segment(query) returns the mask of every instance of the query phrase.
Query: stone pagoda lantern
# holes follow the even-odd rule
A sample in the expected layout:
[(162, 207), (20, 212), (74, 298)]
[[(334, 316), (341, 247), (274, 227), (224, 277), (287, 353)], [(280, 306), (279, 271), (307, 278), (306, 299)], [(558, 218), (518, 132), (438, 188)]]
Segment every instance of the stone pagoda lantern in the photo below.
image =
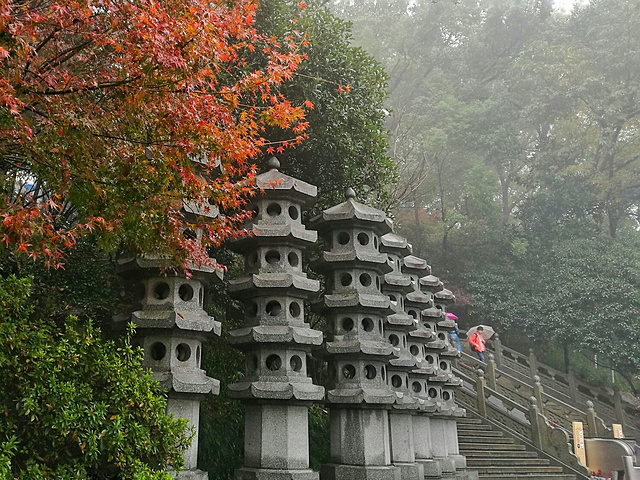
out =
[[(441, 390), (442, 402), (442, 407), (432, 420), (432, 436), (435, 445), (434, 454), (448, 470), (452, 468), (459, 472), (466, 467), (466, 458), (459, 453), (457, 433), (457, 424), (456, 419), (466, 415), (466, 411), (455, 403), (455, 390), (462, 385), (462, 380), (456, 377), (452, 370), (453, 360), (460, 356), (459, 350), (447, 341), (447, 347), (441, 351), (439, 356), (440, 374), (438, 378), (438, 383)], [(455, 321), (446, 318), (446, 309), (455, 302), (455, 296), (446, 287), (434, 292), (434, 301), (435, 309), (440, 315), (437, 319), (437, 335), (441, 341), (443, 337), (447, 340), (449, 332), (455, 327)]]
[[(424, 362), (410, 353), (408, 339), (411, 334), (417, 334), (418, 321), (404, 311), (406, 295), (413, 290), (411, 277), (401, 272), (403, 258), (411, 253), (411, 249), (406, 239), (395, 234), (389, 233), (381, 237), (380, 251), (387, 254), (387, 262), (394, 269), (385, 275), (381, 291), (389, 297), (393, 313), (386, 317), (384, 328), (385, 337), (394, 346), (397, 357), (390, 359), (387, 368), (387, 382), (395, 394), (395, 402), (389, 413), (391, 452), (392, 463), (401, 470), (401, 479), (422, 480), (424, 476), (423, 464), (416, 462), (414, 442), (413, 419), (420, 403), (413, 391), (414, 388), (422, 388), (419, 383), (409, 383), (409, 375)], [(427, 333), (427, 339), (431, 336)]]
[(229, 333), (229, 342), (245, 353), (245, 375), (240, 381), (229, 386), (229, 397), (241, 400), (245, 405), (245, 447), (244, 466), (236, 473), (239, 480), (269, 479), (292, 480), (313, 480), (318, 478), (318, 474), (309, 469), (308, 424), (308, 406), (324, 398), (324, 388), (313, 384), (307, 373), (307, 356), (312, 348), (321, 346), (323, 336), (322, 332), (311, 329), (304, 319), (305, 304), (310, 296), (319, 290), (319, 282), (308, 278), (303, 269), (303, 254), (307, 246), (316, 242), (317, 232), (306, 230), (301, 221), (301, 208), (313, 204), (317, 193), (316, 187), (279, 172), (279, 162), (273, 157), (269, 162), (269, 171), (255, 177), (256, 186), (262, 190), (253, 201), (254, 217), (245, 227), (251, 233), (229, 246), (245, 256), (244, 276), (229, 282), (229, 294), (244, 303), (244, 326)]
[(414, 445), (416, 461), (422, 464), (425, 478), (440, 478), (442, 471), (440, 463), (435, 460), (431, 434), (431, 417), (441, 406), (441, 400), (429, 381), (437, 371), (437, 363), (433, 356), (429, 355), (429, 346), (434, 344), (436, 336), (435, 331), (423, 322), (422, 311), (433, 306), (432, 295), (421, 290), (419, 284), (421, 278), (431, 273), (430, 267), (424, 259), (411, 255), (402, 258), (402, 272), (411, 279), (412, 290), (406, 295), (405, 310), (416, 321), (417, 329), (410, 333), (410, 351), (417, 360), (417, 367), (410, 373), (409, 380), (412, 387), (413, 394), (419, 398), (420, 404), (418, 414), (413, 417)]
[(373, 478), (377, 480), (400, 480), (400, 470), (391, 465), (388, 409), (395, 401), (395, 394), (387, 385), (387, 361), (394, 356), (394, 347), (384, 339), (383, 324), (387, 316), (393, 313), (388, 296), (381, 294), (382, 275), (392, 270), (387, 261), (387, 255), (380, 253), (380, 236), (391, 232), (391, 224), (383, 212), (355, 201), (355, 193), (349, 188), (346, 201), (326, 210), (310, 224), (319, 231), (324, 243), (324, 250), (320, 259), (312, 264), (313, 269), (325, 275), (325, 294), (315, 306), (325, 317), (327, 323), (326, 344), (321, 354), (328, 362), (330, 379), (327, 385), (327, 402), (330, 408), (331, 462), (323, 467), (321, 473), (322, 480), (355, 480)]
[[(141, 257), (121, 255), (117, 260), (120, 273), (128, 290), (126, 294), (133, 297), (132, 313), (114, 319), (114, 328), (122, 331), (130, 321), (136, 326), (136, 332), (133, 343), (142, 347), (144, 351), (143, 366), (151, 369), (154, 376), (167, 391), (167, 412), (186, 419), (195, 432), (193, 440), (184, 453), (184, 470), (178, 473), (176, 477), (192, 480), (203, 480), (208, 478), (208, 474), (197, 469), (199, 416), (201, 400), (207, 395), (219, 393), (219, 381), (207, 376), (201, 368), (202, 344), (210, 335), (220, 335), (220, 324), (204, 311), (206, 287), (213, 282), (222, 280), (222, 270), (203, 266), (190, 265), (190, 276), (176, 270), (166, 259), (151, 255)], [(186, 221), (195, 223), (214, 219), (219, 213), (214, 206), (183, 202), (182, 213)], [(206, 177), (209, 167), (205, 162), (193, 159), (196, 174)], [(194, 239), (201, 238), (202, 231), (184, 231)]]

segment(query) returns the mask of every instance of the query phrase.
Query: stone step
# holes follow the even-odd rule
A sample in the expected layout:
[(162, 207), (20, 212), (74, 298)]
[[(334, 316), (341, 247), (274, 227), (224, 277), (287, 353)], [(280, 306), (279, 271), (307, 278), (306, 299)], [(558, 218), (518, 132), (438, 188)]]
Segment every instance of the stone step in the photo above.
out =
[[(504, 451), (499, 454), (505, 458), (515, 458), (524, 459), (537, 458), (536, 452), (529, 451), (523, 450), (513, 450), (509, 451)], [(469, 459), (474, 458), (479, 458), (483, 459), (486, 458), (490, 459), (495, 458), (492, 453), (488, 451), (474, 450), (468, 450), (462, 451), (462, 448), (459, 452)]]
[(517, 475), (524, 474), (528, 475), (533, 474), (544, 474), (548, 473), (555, 474), (563, 474), (563, 470), (562, 467), (552, 466), (509, 466), (511, 467), (503, 466), (477, 466), (472, 469), (479, 473), (479, 475), (484, 476), (496, 474), (512, 474), (510, 475), (519, 474)]
[(456, 421), (459, 424), (482, 424), (482, 422), (480, 419), (472, 417), (460, 417), (462, 418), (457, 418)]
[(487, 435), (485, 436), (484, 433), (472, 436), (462, 436), (458, 435), (459, 443), (476, 443), (480, 444), (484, 443), (497, 444), (511, 444), (516, 443), (514, 439), (510, 437), (500, 436), (491, 436)]
[(460, 432), (467, 432), (476, 431), (491, 430), (491, 426), (483, 424), (458, 424), (457, 427), (457, 431)]
[(494, 480), (576, 480), (575, 475), (567, 474), (537, 474), (533, 473), (529, 474), (512, 474), (507, 473), (503, 474), (499, 474), (479, 475), (479, 479)]
[(510, 451), (525, 450), (525, 446), (513, 443), (509, 444), (468, 443), (467, 443), (459, 442), (459, 448), (461, 452), (466, 451), (478, 450), (487, 451), (495, 450), (498, 451)]
[(486, 457), (467, 457), (467, 466), (470, 468), (475, 469), (475, 467), (500, 466), (510, 467), (527, 466), (549, 466), (551, 462), (547, 459), (533, 458), (508, 458)]
[(458, 430), (458, 438), (466, 438), (489, 437), (502, 437), (504, 436), (503, 432), (488, 429), (486, 430), (476, 430), (472, 431)]

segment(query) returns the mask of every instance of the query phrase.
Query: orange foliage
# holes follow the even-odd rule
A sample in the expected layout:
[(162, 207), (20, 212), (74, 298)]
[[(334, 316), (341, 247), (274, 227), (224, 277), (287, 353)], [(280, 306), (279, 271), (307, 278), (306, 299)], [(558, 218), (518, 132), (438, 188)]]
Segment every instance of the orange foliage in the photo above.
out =
[[(34, 257), (43, 256), (51, 266), (61, 266), (64, 248), (85, 232), (96, 229), (111, 249), (124, 243), (142, 252), (153, 252), (206, 264), (206, 247), (238, 234), (242, 213), (223, 215), (209, 223), (200, 218), (185, 220), (181, 208), (183, 199), (202, 205), (217, 204), (223, 211), (236, 212), (250, 192), (254, 158), (266, 148), (280, 149), (298, 144), (305, 137), (304, 106), (293, 105), (277, 91), (278, 85), (289, 80), (303, 58), (297, 47), (305, 38), (264, 39), (252, 26), (258, 4), (255, 0), (0, 0), (0, 160), (6, 180), (0, 195), (1, 216), (0, 241), (8, 247)], [(261, 134), (268, 125), (292, 130), (292, 138), (285, 144), (271, 145)], [(263, 52), (265, 68), (253, 70), (244, 56)], [(203, 244), (182, 235), (186, 227), (205, 231)], [(76, 208), (71, 220), (61, 214), (70, 202)], [(196, 157), (199, 161), (197, 169), (191, 161)]]

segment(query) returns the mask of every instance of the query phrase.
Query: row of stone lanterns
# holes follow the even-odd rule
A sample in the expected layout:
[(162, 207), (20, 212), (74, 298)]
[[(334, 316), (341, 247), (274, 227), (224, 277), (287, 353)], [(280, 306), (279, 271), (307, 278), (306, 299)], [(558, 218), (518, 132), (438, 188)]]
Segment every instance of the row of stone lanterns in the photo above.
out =
[[(255, 218), (247, 225), (253, 236), (238, 241), (231, 247), (245, 256), (245, 275), (230, 282), (231, 294), (245, 303), (245, 327), (230, 333), (230, 341), (245, 352), (247, 365), (244, 379), (230, 387), (230, 395), (243, 401), (246, 406), (245, 462), (237, 478), (314, 476), (308, 468), (307, 405), (323, 399), (330, 410), (331, 458), (319, 475), (326, 480), (376, 479), (385, 480), (460, 477), (466, 462), (458, 453), (455, 418), (465, 413), (455, 405), (454, 389), (461, 383), (453, 376), (451, 362), (459, 352), (448, 343), (448, 331), (453, 327), (445, 317), (446, 309), (455, 298), (430, 271), (426, 261), (412, 255), (407, 240), (393, 233), (391, 223), (383, 212), (355, 201), (355, 192), (348, 190), (346, 201), (326, 210), (309, 224), (319, 233), (324, 249), (310, 267), (324, 277), (324, 293), (310, 308), (326, 320), (325, 336), (305, 325), (302, 312), (310, 296), (318, 290), (317, 282), (308, 279), (301, 268), (304, 245), (315, 242), (315, 232), (303, 229), (300, 209), (312, 203), (316, 188), (281, 173), (276, 160), (270, 161), (269, 171), (255, 178), (262, 192), (254, 202)], [(306, 356), (312, 354), (325, 361), (330, 375), (325, 390), (310, 383), (306, 370)]]
[[(455, 403), (454, 389), (461, 383), (452, 373), (451, 361), (458, 353), (447, 341), (451, 326), (444, 314), (455, 298), (430, 271), (426, 261), (412, 255), (407, 240), (393, 233), (391, 223), (383, 212), (356, 201), (354, 191), (347, 192), (347, 201), (328, 209), (310, 222), (311, 231), (302, 225), (302, 209), (314, 204), (317, 188), (280, 172), (277, 159), (270, 160), (268, 172), (256, 176), (256, 185), (261, 191), (251, 204), (255, 215), (245, 227), (251, 234), (229, 245), (245, 257), (243, 276), (228, 282), (230, 295), (244, 304), (244, 326), (229, 333), (229, 341), (245, 354), (245, 375), (240, 381), (229, 386), (229, 395), (245, 404), (245, 454), (243, 467), (236, 473), (239, 480), (267, 479), (272, 480), (318, 479), (318, 474), (309, 469), (308, 406), (323, 400), (330, 410), (331, 458), (319, 474), (325, 480), (420, 480), (426, 478), (464, 477), (465, 462), (458, 452), (455, 418), (465, 414)], [(161, 276), (161, 260), (122, 259), (123, 273), (144, 290), (132, 315), (145, 356), (145, 362), (169, 391), (169, 411), (188, 420), (197, 429), (200, 400), (204, 394), (217, 393), (218, 383), (200, 370), (201, 344), (208, 334), (219, 334), (220, 325), (203, 311), (204, 287), (215, 272), (195, 270), (191, 278)], [(310, 268), (324, 276), (324, 294), (309, 305), (319, 290), (320, 282), (309, 278), (302, 266), (306, 248), (316, 242), (319, 233), (325, 249)], [(325, 388), (313, 384), (306, 369), (309, 355), (320, 357), (328, 365), (329, 379)], [(183, 478), (207, 478), (196, 467), (197, 435), (186, 459)], [(308, 306), (326, 320), (326, 332), (314, 331), (304, 319)], [(212, 215), (218, 212), (185, 205), (185, 215)]]

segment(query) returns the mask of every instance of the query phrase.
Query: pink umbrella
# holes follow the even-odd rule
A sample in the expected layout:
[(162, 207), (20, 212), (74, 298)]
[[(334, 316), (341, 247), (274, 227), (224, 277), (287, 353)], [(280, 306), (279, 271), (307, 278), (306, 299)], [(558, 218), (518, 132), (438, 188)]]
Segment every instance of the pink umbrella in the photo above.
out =
[(458, 320), (458, 317), (454, 314), (450, 312), (447, 312), (446, 314), (446, 318), (453, 320)]

